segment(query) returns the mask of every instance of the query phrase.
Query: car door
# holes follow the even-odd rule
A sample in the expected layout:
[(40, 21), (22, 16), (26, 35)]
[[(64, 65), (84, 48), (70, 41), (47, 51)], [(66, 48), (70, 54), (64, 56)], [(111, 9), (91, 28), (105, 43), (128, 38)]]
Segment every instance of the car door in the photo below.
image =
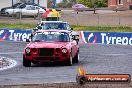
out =
[(14, 9), (12, 8), (8, 9), (7, 10), (6, 8), (5, 13), (10, 15), (14, 14)]
[(35, 6), (35, 10), (36, 14), (38, 14), (42, 15), (45, 11), (45, 10), (38, 6)]
[(22, 13), (23, 12), (23, 8), (24, 10), (26, 6), (25, 4), (22, 4), (18, 6), (14, 9), (14, 14), (18, 13)]
[(25, 15), (32, 16), (36, 15), (35, 8), (35, 6), (29, 5), (28, 4), (25, 8), (25, 9), (22, 10), (22, 14)]
[(22, 9), (22, 15), (26, 15), (27, 13), (28, 8), (29, 10), (29, 6), (26, 5), (25, 8)]

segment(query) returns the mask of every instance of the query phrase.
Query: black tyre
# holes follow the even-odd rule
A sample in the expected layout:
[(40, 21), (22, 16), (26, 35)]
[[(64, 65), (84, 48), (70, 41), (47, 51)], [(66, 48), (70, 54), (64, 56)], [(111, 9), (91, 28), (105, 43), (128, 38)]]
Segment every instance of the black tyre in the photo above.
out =
[(67, 66), (72, 66), (73, 62), (72, 60), (72, 56), (70, 55), (69, 59), (66, 63)]
[(78, 63), (79, 61), (79, 52), (77, 52), (77, 53), (73, 60), (74, 63)]
[(23, 59), (23, 66), (27, 67), (31, 67), (31, 61), (24, 58)]

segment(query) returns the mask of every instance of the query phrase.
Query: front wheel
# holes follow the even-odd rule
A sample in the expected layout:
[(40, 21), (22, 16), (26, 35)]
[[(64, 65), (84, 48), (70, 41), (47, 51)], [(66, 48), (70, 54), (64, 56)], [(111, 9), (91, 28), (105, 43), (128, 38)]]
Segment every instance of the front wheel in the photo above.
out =
[(31, 67), (31, 61), (24, 58), (23, 59), (23, 66), (27, 67)]
[(74, 63), (78, 63), (79, 61), (79, 52), (77, 52), (76, 56), (75, 56), (73, 61)]
[(72, 62), (72, 56), (70, 55), (69, 59), (66, 63), (66, 65), (71, 66), (72, 66), (73, 62), (72, 64), (73, 60)]

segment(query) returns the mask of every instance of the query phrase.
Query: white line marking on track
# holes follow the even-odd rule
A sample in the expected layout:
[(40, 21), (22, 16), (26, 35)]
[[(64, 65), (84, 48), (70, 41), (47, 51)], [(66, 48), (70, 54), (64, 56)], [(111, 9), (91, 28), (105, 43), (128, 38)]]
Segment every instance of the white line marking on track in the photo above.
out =
[(8, 60), (10, 64), (10, 65), (5, 66), (0, 68), (0, 71), (3, 70), (11, 68), (17, 65), (17, 62), (14, 60), (8, 58), (5, 60)]
[(0, 53), (1, 54), (22, 54), (24, 52), (2, 52), (4, 53)]
[(123, 55), (132, 55), (128, 53), (129, 54), (101, 54), (104, 55), (113, 56), (117, 56), (121, 55), (125, 56)]

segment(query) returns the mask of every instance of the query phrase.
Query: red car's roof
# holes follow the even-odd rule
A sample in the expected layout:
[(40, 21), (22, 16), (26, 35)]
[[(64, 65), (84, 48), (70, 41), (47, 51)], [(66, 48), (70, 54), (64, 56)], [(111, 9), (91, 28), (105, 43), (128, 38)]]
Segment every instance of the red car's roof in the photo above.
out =
[(72, 31), (64, 30), (39, 30), (35, 32), (63, 32), (70, 33)]

